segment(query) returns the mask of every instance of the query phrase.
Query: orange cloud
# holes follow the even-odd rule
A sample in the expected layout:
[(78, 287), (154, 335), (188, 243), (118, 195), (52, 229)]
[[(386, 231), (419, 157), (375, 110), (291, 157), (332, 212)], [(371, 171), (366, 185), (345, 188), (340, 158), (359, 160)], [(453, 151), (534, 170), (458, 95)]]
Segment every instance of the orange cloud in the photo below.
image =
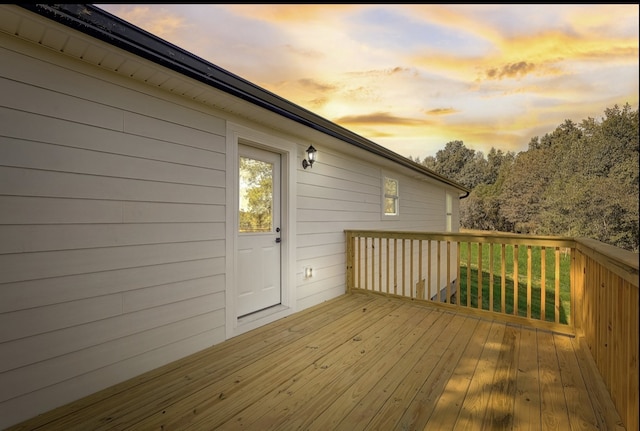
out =
[(448, 115), (457, 113), (458, 111), (452, 108), (439, 108), (430, 110), (424, 112), (428, 115), (440, 116), (441, 115)]
[(332, 85), (328, 84), (321, 83), (316, 80), (311, 79), (307, 78), (297, 80), (297, 82), (301, 87), (309, 89), (313, 91), (319, 91), (324, 92), (331, 91), (335, 91), (336, 87)]
[(383, 125), (391, 125), (412, 126), (429, 124), (426, 121), (410, 118), (394, 116), (387, 112), (378, 112), (374, 113), (361, 115), (346, 116), (333, 120), (337, 123), (344, 125), (364, 125), (368, 124)]
[(485, 73), (488, 79), (497, 79), (499, 80), (503, 78), (516, 78), (524, 76), (536, 69), (535, 65), (531, 63), (527, 63), (526, 61), (522, 61), (515, 63), (507, 64), (499, 68), (488, 69)]
[(530, 75), (541, 76), (556, 76), (560, 74), (572, 74), (573, 62), (608, 62), (622, 64), (637, 64), (639, 52), (636, 21), (635, 25), (629, 24), (629, 16), (638, 16), (638, 4), (626, 7), (603, 5), (599, 7), (557, 6), (557, 13), (567, 25), (561, 30), (544, 29), (544, 23), (537, 24), (532, 20), (531, 26), (520, 29), (500, 30), (500, 26), (480, 19), (495, 7), (499, 13), (500, 6), (483, 5), (475, 7), (461, 7), (437, 5), (415, 7), (404, 6), (405, 13), (429, 23), (465, 32), (470, 37), (490, 42), (484, 51), (471, 55), (460, 55), (455, 53), (438, 51), (431, 48), (409, 59), (422, 67), (440, 71), (449, 76), (454, 75), (466, 81), (520, 79)]
[(364, 7), (360, 5), (322, 4), (299, 4), (295, 5), (277, 4), (233, 4), (231, 5), (224, 5), (227, 9), (238, 15), (256, 20), (265, 21), (276, 23), (291, 22), (317, 21), (326, 19), (327, 15), (334, 15), (343, 14), (351, 10)]
[(307, 105), (311, 107), (313, 111), (314, 110), (318, 110), (327, 104), (328, 100), (326, 97), (320, 97), (307, 101)]
[(357, 78), (366, 77), (391, 76), (401, 74), (405, 74), (410, 72), (414, 69), (410, 68), (397, 66), (396, 67), (384, 69), (372, 69), (368, 70), (356, 71), (346, 73), (347, 77), (348, 76)]

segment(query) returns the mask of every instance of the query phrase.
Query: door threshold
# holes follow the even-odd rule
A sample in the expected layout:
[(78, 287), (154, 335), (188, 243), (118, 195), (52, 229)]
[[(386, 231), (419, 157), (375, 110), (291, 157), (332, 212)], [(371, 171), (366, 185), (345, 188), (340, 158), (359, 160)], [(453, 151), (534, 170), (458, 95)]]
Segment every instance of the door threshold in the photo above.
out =
[(256, 321), (268, 316), (284, 311), (290, 308), (281, 304), (278, 304), (273, 306), (244, 315), (237, 318), (238, 325), (240, 325)]

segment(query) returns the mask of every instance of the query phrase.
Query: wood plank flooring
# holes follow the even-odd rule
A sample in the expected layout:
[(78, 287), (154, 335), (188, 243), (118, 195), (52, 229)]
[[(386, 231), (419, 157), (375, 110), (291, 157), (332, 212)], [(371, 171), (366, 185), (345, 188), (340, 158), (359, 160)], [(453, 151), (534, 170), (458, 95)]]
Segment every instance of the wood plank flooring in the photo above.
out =
[(213, 347), (39, 416), (12, 428), (16, 430), (281, 430), (575, 430), (614, 429), (617, 418), (608, 398), (592, 394), (599, 382), (593, 382), (586, 371), (588, 359), (576, 340), (568, 336), (457, 314), (404, 300), (361, 294), (346, 295), (239, 336)]

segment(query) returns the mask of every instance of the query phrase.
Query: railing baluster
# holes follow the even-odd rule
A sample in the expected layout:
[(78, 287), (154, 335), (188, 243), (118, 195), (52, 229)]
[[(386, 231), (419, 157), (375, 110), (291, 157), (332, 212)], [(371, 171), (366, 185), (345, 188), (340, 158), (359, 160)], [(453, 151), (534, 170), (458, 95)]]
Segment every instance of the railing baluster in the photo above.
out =
[(389, 293), (390, 273), (390, 254), (389, 237), (385, 238), (386, 248), (386, 293)]
[(419, 246), (419, 254), (418, 259), (419, 263), (418, 272), (418, 282), (417, 286), (420, 288), (417, 288), (416, 296), (420, 299), (424, 299), (424, 285), (422, 273), (423, 263), (422, 259), (423, 251), (423, 246), (421, 238), (418, 242)]
[(447, 256), (446, 261), (447, 265), (446, 278), (447, 285), (446, 286), (446, 302), (450, 304), (451, 292), (451, 276), (450, 272), (451, 262), (451, 245), (450, 241), (447, 241)]
[(372, 286), (371, 289), (372, 291), (376, 291), (375, 283), (376, 279), (376, 254), (375, 239), (373, 236), (371, 239), (371, 282)]
[(394, 279), (393, 288), (394, 294), (397, 294), (397, 238), (394, 237)]
[(456, 285), (457, 289), (456, 300), (455, 306), (460, 306), (461, 284), (461, 244), (458, 240), (456, 243), (456, 252), (457, 256), (456, 263), (457, 261), (456, 269), (457, 267), (456, 276)]
[(382, 237), (378, 237), (378, 252), (379, 260), (378, 269), (379, 267), (378, 280), (379, 290), (381, 293), (383, 289), (382, 286), (382, 278), (383, 268), (382, 264), (383, 260)]
[(483, 243), (479, 242), (477, 244), (478, 249), (477, 282), (478, 286), (477, 291), (477, 308), (482, 310), (483, 306), (483, 284), (482, 286), (483, 270), (482, 259)]
[(467, 292), (467, 307), (471, 307), (471, 241), (467, 242), (467, 286), (466, 284)]
[(402, 242), (402, 296), (406, 296), (405, 289), (406, 268), (406, 256), (405, 258), (406, 252), (405, 240), (403, 237)]
[(556, 246), (555, 251), (555, 322), (558, 323), (560, 322), (560, 248)]
[(494, 311), (494, 243), (490, 243), (489, 246), (489, 304), (489, 311)]
[(506, 314), (506, 246), (503, 242), (501, 245), (501, 312)]
[(436, 298), (436, 302), (440, 302), (441, 300), (441, 288), (442, 290), (441, 281), (441, 242), (439, 239), (437, 242), (437, 275)]
[(540, 313), (541, 315), (540, 319), (543, 321), (546, 321), (546, 247), (542, 246), (541, 249), (541, 285), (540, 289), (541, 289), (540, 295), (541, 299), (540, 305), (541, 309)]
[(517, 316), (520, 314), (518, 309), (519, 305), (518, 299), (519, 287), (519, 279), (518, 268), (519, 260), (518, 246), (517, 244), (513, 246), (513, 261), (514, 259), (513, 268), (513, 300), (514, 304), (513, 305), (513, 314)]
[(346, 239), (346, 245), (347, 273), (347, 291), (351, 292), (354, 287), (354, 251), (354, 240), (352, 232), (347, 232)]
[(358, 288), (362, 288), (361, 279), (361, 243), (362, 239), (361, 237), (357, 237), (357, 286)]
[(428, 293), (427, 300), (431, 300), (432, 296), (432, 280), (431, 282), (432, 274), (432, 241), (428, 239), (428, 265), (427, 263), (428, 271), (427, 283), (428, 285)]
[(368, 237), (365, 237), (364, 240), (364, 290), (368, 290), (369, 271), (368, 262)]
[(410, 238), (409, 246), (410, 244), (410, 268), (409, 281), (410, 297), (414, 299), (414, 247), (413, 249), (414, 244), (414, 240)]
[(532, 287), (532, 249), (530, 245), (527, 248), (527, 318), (531, 318), (532, 308), (531, 299), (532, 301), (532, 291), (531, 293)]

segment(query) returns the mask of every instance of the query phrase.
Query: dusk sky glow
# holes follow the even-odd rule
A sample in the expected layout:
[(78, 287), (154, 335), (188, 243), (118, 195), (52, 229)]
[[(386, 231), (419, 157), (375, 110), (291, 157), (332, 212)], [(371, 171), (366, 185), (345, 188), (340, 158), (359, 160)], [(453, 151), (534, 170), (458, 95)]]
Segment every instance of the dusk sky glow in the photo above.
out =
[(525, 151), (531, 138), (549, 133), (567, 119), (578, 122), (589, 117), (601, 119), (606, 108), (629, 103), (633, 109), (638, 109), (639, 79), (639, 4), (531, 5), (405, 4), (377, 5), (339, 4), (304, 5), (146, 4), (98, 4), (99, 7), (194, 54), (404, 156), (425, 157), (443, 148), (448, 141), (460, 140), (469, 148), (486, 153), (492, 147), (506, 151)]

